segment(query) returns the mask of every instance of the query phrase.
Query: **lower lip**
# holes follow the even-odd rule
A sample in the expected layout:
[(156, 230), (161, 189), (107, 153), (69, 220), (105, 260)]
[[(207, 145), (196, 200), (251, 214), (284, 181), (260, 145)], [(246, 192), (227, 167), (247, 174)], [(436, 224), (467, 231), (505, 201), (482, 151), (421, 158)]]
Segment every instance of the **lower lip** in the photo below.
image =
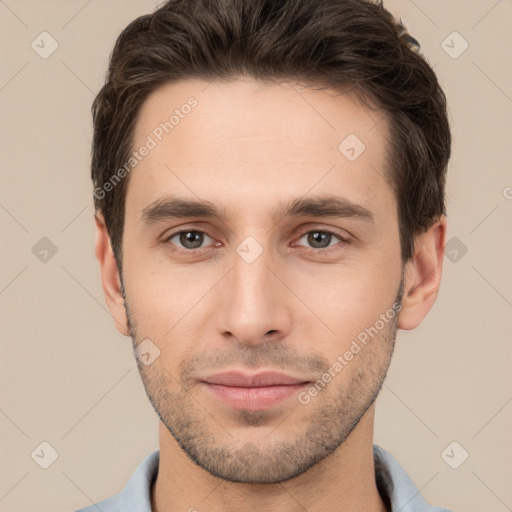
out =
[(214, 384), (203, 382), (212, 393), (234, 409), (241, 409), (255, 411), (269, 408), (295, 395), (302, 389), (306, 387), (309, 383), (304, 383), (289, 385), (278, 385), (262, 387), (237, 387)]

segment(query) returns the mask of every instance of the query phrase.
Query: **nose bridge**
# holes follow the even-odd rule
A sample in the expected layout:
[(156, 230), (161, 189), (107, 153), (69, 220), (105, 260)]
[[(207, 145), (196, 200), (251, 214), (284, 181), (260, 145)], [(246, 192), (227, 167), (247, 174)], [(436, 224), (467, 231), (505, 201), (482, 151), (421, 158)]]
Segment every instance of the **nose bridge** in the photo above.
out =
[(264, 304), (268, 304), (272, 299), (272, 284), (269, 279), (270, 272), (268, 268), (270, 261), (267, 251), (259, 256), (251, 263), (238, 254), (234, 258), (234, 267), (231, 273), (231, 283), (233, 292), (240, 306), (245, 306), (260, 307)]
[(282, 285), (269, 269), (273, 267), (273, 257), (270, 251), (258, 244), (255, 240), (245, 239), (236, 249), (233, 253), (233, 267), (224, 285), (226, 288), (220, 314), (218, 327), (221, 333), (234, 335), (243, 344), (256, 344), (265, 341), (265, 334), (271, 331), (276, 331), (283, 336), (289, 327), (289, 313), (283, 300)]

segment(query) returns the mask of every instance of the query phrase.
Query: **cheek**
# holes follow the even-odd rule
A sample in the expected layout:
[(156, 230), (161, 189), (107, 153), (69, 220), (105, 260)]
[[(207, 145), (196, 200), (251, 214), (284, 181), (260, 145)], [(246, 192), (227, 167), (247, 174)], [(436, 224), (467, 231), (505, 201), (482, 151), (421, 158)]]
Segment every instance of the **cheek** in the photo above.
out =
[(202, 302), (208, 297), (208, 293), (214, 288), (222, 273), (215, 271), (210, 267), (198, 265), (191, 267), (173, 265), (162, 257), (154, 258), (142, 255), (132, 254), (130, 259), (127, 259), (125, 267), (125, 290), (133, 319), (141, 336), (145, 335), (160, 340), (164, 340), (178, 336), (182, 338), (184, 329), (190, 330), (190, 325), (196, 325)]
[(310, 309), (333, 331), (324, 338), (325, 349), (337, 354), (366, 328), (373, 326), (378, 319), (391, 307), (396, 296), (400, 273), (398, 268), (392, 272), (385, 271), (382, 267), (374, 264), (368, 265), (360, 264), (347, 267), (324, 266), (312, 273), (296, 275), (295, 282), (297, 296), (301, 297)]

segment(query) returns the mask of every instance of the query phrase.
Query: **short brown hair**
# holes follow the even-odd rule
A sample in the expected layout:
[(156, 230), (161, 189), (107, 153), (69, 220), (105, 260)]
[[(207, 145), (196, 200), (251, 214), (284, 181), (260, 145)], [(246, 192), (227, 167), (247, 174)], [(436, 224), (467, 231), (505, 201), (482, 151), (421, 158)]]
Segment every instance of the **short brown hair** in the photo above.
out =
[(181, 79), (230, 80), (243, 76), (265, 81), (292, 81), (340, 90), (349, 86), (362, 99), (383, 110), (390, 122), (389, 165), (386, 176), (397, 197), (402, 262), (411, 258), (414, 250), (414, 236), (428, 229), (445, 211), (445, 176), (451, 148), (451, 137), (446, 108), (446, 99), (433, 70), (418, 51), (418, 44), (381, 4), (366, 0), (168, 0), (152, 14), (141, 16), (129, 24), (118, 37), (111, 56), (106, 81), (94, 101), (92, 108), (94, 128), (91, 173), (95, 188), (94, 197), (96, 211), (103, 214), (117, 263), (121, 269), (125, 201), (128, 176), (105, 193), (107, 181), (130, 157), (137, 114), (148, 95), (160, 85)]

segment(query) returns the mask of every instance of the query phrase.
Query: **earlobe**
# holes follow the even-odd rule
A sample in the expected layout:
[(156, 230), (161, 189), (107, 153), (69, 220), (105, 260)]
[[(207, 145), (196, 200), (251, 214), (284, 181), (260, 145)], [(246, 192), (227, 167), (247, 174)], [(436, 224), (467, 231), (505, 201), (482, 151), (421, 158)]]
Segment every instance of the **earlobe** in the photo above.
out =
[(121, 285), (119, 273), (116, 261), (112, 249), (105, 222), (101, 213), (95, 214), (96, 230), (95, 253), (97, 259), (100, 267), (102, 286), (106, 302), (118, 330), (122, 334), (126, 336), (130, 336), (126, 312), (123, 295), (121, 291)]
[(430, 310), (436, 300), (441, 280), (446, 230), (446, 217), (442, 216), (433, 226), (416, 238), (414, 256), (406, 263), (405, 274), (404, 292), (398, 325), (400, 329), (408, 330), (416, 328), (423, 320)]

